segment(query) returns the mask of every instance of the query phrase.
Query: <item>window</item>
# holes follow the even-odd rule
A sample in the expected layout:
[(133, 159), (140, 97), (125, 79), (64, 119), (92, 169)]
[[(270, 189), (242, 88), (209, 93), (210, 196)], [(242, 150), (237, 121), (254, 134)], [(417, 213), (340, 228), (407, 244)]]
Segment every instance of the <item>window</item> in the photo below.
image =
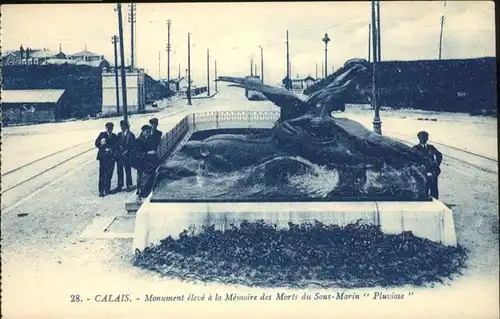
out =
[(28, 59), (28, 65), (32, 65), (33, 63), (33, 59), (29, 58), (31, 59)]
[(38, 65), (39, 63), (39, 59), (37, 58), (35, 58), (33, 62), (33, 64), (34, 64)]
[(26, 65), (27, 63), (26, 59), (22, 59), (21, 63), (22, 65)]

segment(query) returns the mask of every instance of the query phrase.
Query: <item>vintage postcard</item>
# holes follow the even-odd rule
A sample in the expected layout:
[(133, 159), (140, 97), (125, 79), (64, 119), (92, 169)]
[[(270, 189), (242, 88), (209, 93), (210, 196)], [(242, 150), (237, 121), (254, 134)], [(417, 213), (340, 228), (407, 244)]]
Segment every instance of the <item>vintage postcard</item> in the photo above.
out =
[(493, 1), (372, 1), (346, 2), (227, 2), (10, 4), (1, 6), (1, 115), (2, 119), (1, 152), (1, 311), (4, 318), (490, 318), (499, 318), (499, 252), (496, 27)]

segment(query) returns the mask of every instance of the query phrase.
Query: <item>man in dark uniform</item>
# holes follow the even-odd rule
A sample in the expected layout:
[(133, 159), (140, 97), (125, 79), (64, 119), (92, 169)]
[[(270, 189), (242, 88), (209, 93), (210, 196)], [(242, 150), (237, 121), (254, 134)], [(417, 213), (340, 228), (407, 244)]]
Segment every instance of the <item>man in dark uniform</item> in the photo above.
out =
[(149, 121), (151, 128), (151, 137), (152, 137), (155, 148), (158, 149), (159, 144), (160, 145), (162, 134), (162, 132), (157, 129), (159, 122), (157, 118), (153, 118), (149, 120)]
[(117, 192), (121, 191), (124, 185), (124, 177), (123, 171), (125, 171), (126, 182), (127, 192), (131, 191), (131, 188), (133, 183), (132, 179), (132, 175), (130, 163), (130, 153), (134, 145), (136, 139), (134, 134), (130, 130), (128, 123), (124, 120), (120, 121), (121, 132), (118, 133), (118, 142), (116, 156), (117, 162), (117, 166), (118, 180), (117, 187), (115, 191)]
[(109, 121), (105, 126), (106, 131), (100, 133), (95, 141), (95, 145), (99, 150), (97, 156), (97, 160), (99, 160), (99, 196), (102, 197), (110, 193), (111, 181), (114, 169), (115, 160), (113, 154), (117, 144), (117, 138), (116, 134), (112, 133), (114, 125)]
[(440, 166), (442, 159), (442, 154), (432, 145), (427, 143), (429, 135), (426, 131), (421, 131), (416, 135), (421, 143), (412, 147), (426, 156), (431, 159), (431, 166), (427, 168), (427, 185), (429, 192), (430, 196), (434, 197), (435, 199), (439, 199), (438, 182), (438, 177), (441, 173)]
[(137, 140), (135, 145), (134, 156), (135, 165), (138, 167), (138, 178), (137, 201), (140, 202), (142, 198), (146, 198), (151, 191), (152, 186), (156, 169), (158, 167), (159, 163), (155, 142), (151, 135), (151, 127), (148, 125), (144, 125), (141, 129), (141, 134)]

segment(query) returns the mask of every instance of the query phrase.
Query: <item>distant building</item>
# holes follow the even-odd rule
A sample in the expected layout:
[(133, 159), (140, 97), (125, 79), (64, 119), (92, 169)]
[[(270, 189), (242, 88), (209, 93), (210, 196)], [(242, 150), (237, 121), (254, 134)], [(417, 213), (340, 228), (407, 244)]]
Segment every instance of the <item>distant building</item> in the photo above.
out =
[[(135, 113), (143, 111), (145, 108), (146, 100), (145, 73), (143, 69), (139, 69), (132, 72), (126, 72), (127, 103), (127, 111), (130, 113)], [(105, 115), (113, 114), (117, 113), (115, 72), (102, 72), (102, 114)], [(120, 113), (123, 112), (122, 105), (123, 107), (121, 79), (119, 79), (119, 97)]]
[(104, 55), (98, 54), (86, 50), (73, 54), (68, 55), (68, 59), (71, 60), (88, 61), (86, 62), (95, 61), (99, 61), (104, 60)]
[(34, 49), (28, 48), (24, 49), (21, 45), (20, 50), (8, 51), (2, 53), (2, 65), (39, 65), (50, 59), (66, 59), (66, 55), (62, 51), (58, 52), (51, 51), (47, 49)]
[(171, 91), (182, 93), (183, 93), (187, 92), (188, 86), (188, 81), (186, 77), (182, 77), (175, 79), (171, 79), (169, 85), (168, 85)]
[(82, 60), (56, 59), (58, 58), (54, 59), (50, 59), (45, 61), (42, 65), (66, 65), (64, 64), (71, 65), (85, 65), (102, 69), (109, 69), (111, 66), (109, 62), (105, 59), (101, 60), (86, 61)]
[[(21, 46), (19, 50), (8, 51), (2, 52), (2, 65), (32, 65), (61, 64), (88, 65), (94, 67), (109, 68), (109, 62), (107, 62), (104, 55), (91, 52), (86, 50), (72, 54), (65, 54), (61, 49), (57, 52), (46, 49), (38, 49), (24, 48)], [(105, 61), (104, 64), (100, 61)]]
[[(313, 85), (319, 81), (319, 79), (314, 79), (313, 77), (309, 76), (308, 76), (304, 78), (299, 78), (298, 75), (296, 79), (291, 79), (291, 89), (295, 91), (302, 91), (308, 88)], [(285, 85), (288, 79), (286, 76), (282, 81), (282, 84)]]
[(66, 55), (62, 52), (56, 52), (45, 49), (37, 51), (35, 51), (28, 55), (28, 58), (26, 62), (21, 64), (29, 64), (27, 65), (34, 64), (39, 65), (50, 59), (65, 59)]
[(2, 60), (2, 65), (17, 65), (21, 64), (21, 57), (19, 53), (15, 51), (4, 51), (1, 56)]
[(35, 123), (52, 122), (61, 118), (64, 114), (68, 105), (68, 101), (64, 97), (65, 89), (43, 89), (41, 90), (2, 90), (2, 121), (3, 125), (22, 123)]

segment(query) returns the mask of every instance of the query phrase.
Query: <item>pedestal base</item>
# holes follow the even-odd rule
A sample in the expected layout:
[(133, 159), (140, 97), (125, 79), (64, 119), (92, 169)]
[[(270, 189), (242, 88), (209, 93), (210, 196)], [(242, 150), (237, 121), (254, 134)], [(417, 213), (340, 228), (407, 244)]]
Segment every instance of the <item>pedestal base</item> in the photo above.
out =
[(404, 231), (412, 231), (414, 235), (447, 245), (456, 246), (457, 244), (452, 211), (437, 199), (430, 202), (302, 202), (234, 203), (150, 203), (150, 196), (142, 205), (137, 212), (134, 237), (133, 248), (141, 250), (169, 236), (177, 238), (181, 232), (191, 226), (195, 226), (200, 231), (202, 225), (215, 225), (217, 229), (223, 230), (231, 224), (238, 225), (242, 220), (253, 221), (262, 219), (279, 227), (287, 227), (288, 222), (299, 224), (303, 222), (313, 222), (317, 220), (326, 224), (333, 224), (344, 226), (359, 219), (368, 224), (380, 225), (383, 232), (389, 234), (398, 234)]

